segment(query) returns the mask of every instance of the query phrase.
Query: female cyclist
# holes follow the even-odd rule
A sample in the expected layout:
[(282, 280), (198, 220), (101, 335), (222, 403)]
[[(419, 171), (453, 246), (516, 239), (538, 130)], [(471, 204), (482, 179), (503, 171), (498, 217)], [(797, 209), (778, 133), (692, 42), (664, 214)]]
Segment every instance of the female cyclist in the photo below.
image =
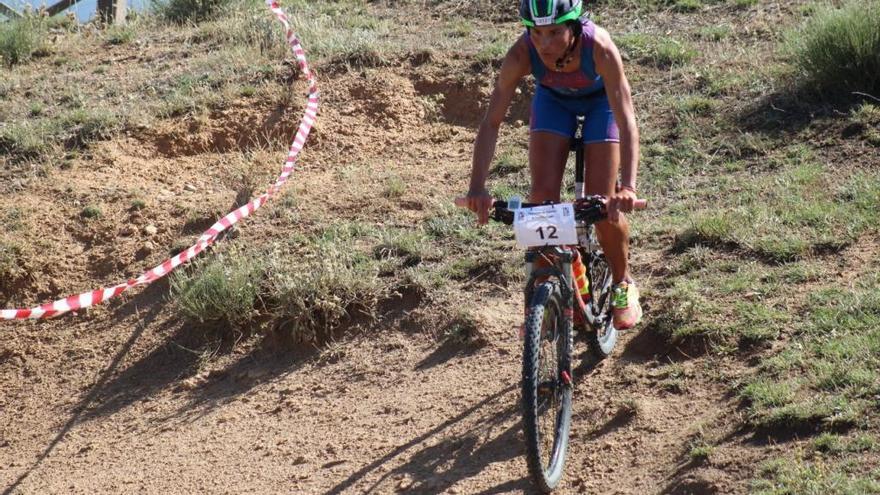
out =
[(479, 223), (487, 223), (492, 200), (485, 187), (500, 128), (520, 80), (531, 73), (537, 82), (531, 108), (529, 147), (529, 163), (531, 179), (530, 202), (537, 203), (548, 200), (559, 201), (562, 178), (571, 140), (575, 134), (577, 116), (584, 115), (585, 171), (585, 193), (608, 196), (609, 219), (596, 225), (599, 239), (611, 267), (615, 284), (613, 302), (615, 328), (630, 329), (640, 321), (642, 313), (638, 293), (628, 266), (629, 225), (623, 213), (632, 211), (636, 198), (636, 183), (639, 153), (639, 138), (629, 84), (625, 76), (619, 51), (607, 32), (582, 15), (582, 0), (520, 0), (520, 17), (526, 29), (506, 54), (485, 116), (478, 130), (474, 148), (472, 171), (468, 196), (468, 208), (477, 214)]

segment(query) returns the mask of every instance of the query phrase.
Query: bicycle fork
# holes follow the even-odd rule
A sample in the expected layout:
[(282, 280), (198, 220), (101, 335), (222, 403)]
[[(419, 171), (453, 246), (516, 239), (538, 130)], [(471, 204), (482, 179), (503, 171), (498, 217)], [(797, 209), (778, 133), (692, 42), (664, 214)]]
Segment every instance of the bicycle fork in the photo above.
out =
[[(573, 324), (575, 311), (579, 311), (584, 320), (587, 316), (587, 309), (579, 294), (575, 289), (572, 265), (574, 255), (568, 250), (557, 248), (555, 254), (557, 258), (562, 271), (554, 274), (559, 277), (561, 298), (564, 303), (562, 310), (562, 327), (569, 330), (561, 333), (566, 337), (561, 348), (557, 351), (563, 354), (557, 361), (558, 365), (555, 389), (560, 384), (565, 388), (571, 387), (573, 382), (571, 364), (571, 355), (573, 347)], [(525, 251), (525, 270), (528, 281), (524, 293), (525, 320), (529, 317), (527, 313), (534, 290), (536, 279), (534, 268), (535, 263), (542, 254), (538, 251)], [(575, 308), (574, 300), (578, 300), (578, 307)], [(540, 338), (544, 340), (543, 329)]]

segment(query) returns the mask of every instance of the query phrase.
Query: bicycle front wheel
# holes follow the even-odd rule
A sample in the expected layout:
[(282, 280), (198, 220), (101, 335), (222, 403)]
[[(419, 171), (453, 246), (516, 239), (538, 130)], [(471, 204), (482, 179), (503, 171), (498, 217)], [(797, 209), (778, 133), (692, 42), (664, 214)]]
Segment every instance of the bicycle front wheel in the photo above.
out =
[(571, 349), (572, 321), (565, 314), (563, 301), (558, 283), (554, 281), (542, 283), (536, 287), (529, 302), (525, 326), (525, 343), (523, 357), (522, 386), (523, 427), (525, 435), (528, 468), (538, 487), (545, 493), (554, 489), (561, 480), (567, 452), (571, 420), (572, 383), (571, 378)]

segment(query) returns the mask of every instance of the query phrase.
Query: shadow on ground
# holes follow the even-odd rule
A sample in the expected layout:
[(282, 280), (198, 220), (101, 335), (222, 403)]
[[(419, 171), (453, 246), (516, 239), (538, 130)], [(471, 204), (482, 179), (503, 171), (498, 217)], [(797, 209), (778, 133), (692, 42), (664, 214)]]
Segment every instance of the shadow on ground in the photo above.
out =
[[(840, 115), (845, 115), (863, 102), (872, 100), (858, 93), (851, 93), (843, 95), (821, 95), (802, 88), (791, 92), (771, 94), (759, 100), (756, 104), (745, 109), (739, 116), (737, 120), (746, 131), (763, 133), (777, 138), (792, 133), (797, 133), (818, 125), (817, 131), (834, 125), (839, 126)], [(845, 139), (849, 132), (846, 128), (840, 131)], [(830, 123), (822, 123), (827, 119)]]
[[(40, 467), (42, 463), (64, 439), (68, 432), (75, 426), (91, 415), (86, 413), (93, 403), (100, 402), (100, 395), (107, 389), (108, 383), (118, 367), (141, 337), (146, 329), (159, 318), (166, 303), (164, 295), (167, 291), (167, 283), (160, 282), (151, 286), (116, 309), (110, 319), (117, 321), (124, 318), (136, 317), (135, 325), (129, 337), (116, 354), (113, 359), (100, 374), (94, 385), (85, 397), (71, 409), (70, 417), (43, 451), (37, 455), (36, 461), (29, 467), (9, 486), (3, 490), (2, 495), (10, 495), (35, 471)], [(145, 306), (150, 309), (142, 313), (137, 309)]]
[[(426, 493), (444, 493), (461, 480), (477, 475), (492, 463), (505, 461), (521, 455), (520, 423), (516, 421), (513, 426), (503, 426), (519, 414), (515, 401), (505, 407), (502, 402), (509, 399), (511, 393), (517, 386), (511, 385), (477, 403), (464, 411), (362, 468), (328, 491), (327, 495), (344, 493), (360, 483), (372, 473), (380, 471), (382, 467), (398, 458), (408, 458), (406, 463), (386, 473), (362, 491), (366, 493), (383, 492), (390, 488), (389, 483), (394, 484), (395, 489)], [(530, 484), (527, 478), (523, 477), (480, 492), (487, 495), (528, 489)], [(471, 428), (462, 432), (451, 432), (457, 424), (473, 416), (479, 417)], [(431, 441), (436, 438), (441, 438), (436, 444)]]

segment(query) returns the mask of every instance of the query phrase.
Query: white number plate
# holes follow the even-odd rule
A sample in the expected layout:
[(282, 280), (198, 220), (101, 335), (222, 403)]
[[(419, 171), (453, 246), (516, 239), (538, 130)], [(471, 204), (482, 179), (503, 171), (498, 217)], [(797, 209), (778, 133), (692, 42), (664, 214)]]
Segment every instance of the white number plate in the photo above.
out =
[(514, 228), (516, 241), (520, 247), (527, 247), (551, 245), (569, 245), (577, 243), (577, 236), (573, 205), (569, 203), (547, 205), (516, 210), (514, 212)]

